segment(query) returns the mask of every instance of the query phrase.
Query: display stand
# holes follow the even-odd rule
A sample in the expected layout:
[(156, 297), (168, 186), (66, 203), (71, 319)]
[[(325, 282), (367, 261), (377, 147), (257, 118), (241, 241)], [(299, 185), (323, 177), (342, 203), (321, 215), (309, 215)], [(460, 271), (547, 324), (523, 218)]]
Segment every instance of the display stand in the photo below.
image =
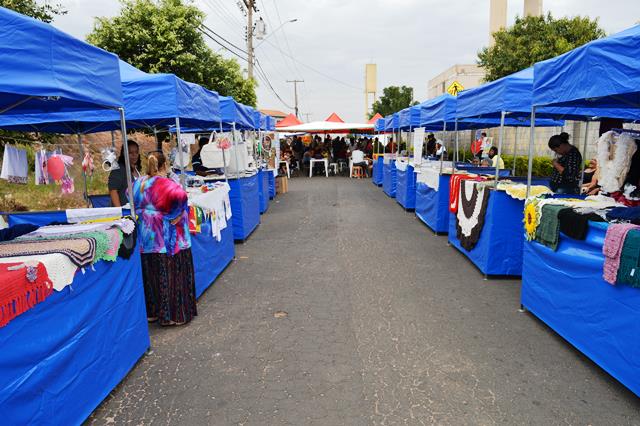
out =
[(372, 183), (379, 187), (383, 185), (383, 176), (384, 160), (383, 156), (379, 156), (376, 160), (373, 161), (372, 176)]
[(278, 172), (277, 169), (269, 169), (268, 172), (269, 194), (269, 199), (272, 200), (275, 198), (276, 194), (276, 182), (275, 178), (276, 178)]
[(503, 275), (520, 276), (522, 272), (522, 251), (524, 240), (523, 213), (525, 201), (514, 199), (505, 192), (491, 189), (483, 227), (478, 242), (472, 250), (468, 251), (461, 246), (456, 231), (456, 218), (453, 213), (449, 213), (449, 225), (448, 242), (472, 261), (484, 275)]
[(602, 279), (604, 258), (602, 249), (608, 224), (591, 222), (585, 241), (570, 239), (561, 233), (557, 252), (534, 241), (524, 243), (521, 302), (523, 306), (589, 358), (640, 397), (640, 359), (638, 355), (640, 348), (640, 289), (622, 285), (611, 285)]
[(232, 224), (230, 220), (227, 227), (221, 231), (221, 238), (219, 242), (211, 233), (211, 223), (208, 221), (201, 225), (201, 233), (191, 235), (192, 245), (192, 253), (194, 266), (196, 293), (196, 297), (200, 297), (206, 289), (210, 287), (218, 277), (231, 262), (235, 256), (235, 249)]
[(259, 208), (260, 214), (264, 213), (268, 210), (269, 204), (269, 175), (271, 172), (265, 169), (260, 169), (258, 172)]
[(406, 210), (415, 210), (416, 206), (416, 175), (414, 171), (414, 167), (411, 165), (406, 165), (406, 169), (402, 171), (400, 167), (396, 169), (397, 184), (396, 185), (396, 201)]
[(416, 190), (415, 213), (418, 218), (436, 233), (441, 233), (445, 234), (449, 232), (449, 219), (450, 215), (449, 208), (449, 186), (451, 174), (443, 174), (439, 176), (439, 186), (438, 190), (432, 188), (422, 182), (416, 182)]
[[(0, 344), (4, 349), (0, 355), (0, 409), (5, 424), (81, 424), (126, 375), (150, 346), (140, 259), (137, 248), (129, 260), (120, 258), (115, 262), (101, 261), (83, 272), (78, 272), (72, 284), (16, 318), (0, 330)], [(44, 225), (60, 219), (67, 221), (64, 211), (41, 214), (35, 213), (21, 214), (19, 220), (9, 221), (25, 223), (28, 215), (33, 219), (30, 223)]]
[(260, 222), (259, 180), (258, 173), (251, 176), (236, 178), (229, 178), (228, 181), (231, 189), (230, 194), (231, 207), (233, 214), (232, 218), (233, 232), (234, 241), (244, 242), (257, 227)]
[(396, 172), (395, 159), (391, 158), (388, 162), (384, 163), (383, 170), (383, 189), (384, 193), (390, 197), (395, 198), (396, 196), (397, 176)]

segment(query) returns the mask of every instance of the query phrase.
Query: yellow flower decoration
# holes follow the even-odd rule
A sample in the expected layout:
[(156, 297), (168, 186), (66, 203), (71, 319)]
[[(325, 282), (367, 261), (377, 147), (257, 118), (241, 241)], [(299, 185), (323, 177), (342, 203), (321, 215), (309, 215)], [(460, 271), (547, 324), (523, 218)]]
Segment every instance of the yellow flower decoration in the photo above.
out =
[(536, 231), (539, 221), (538, 220), (538, 213), (535, 202), (530, 202), (526, 204), (524, 212), (524, 222), (527, 240), (534, 240)]

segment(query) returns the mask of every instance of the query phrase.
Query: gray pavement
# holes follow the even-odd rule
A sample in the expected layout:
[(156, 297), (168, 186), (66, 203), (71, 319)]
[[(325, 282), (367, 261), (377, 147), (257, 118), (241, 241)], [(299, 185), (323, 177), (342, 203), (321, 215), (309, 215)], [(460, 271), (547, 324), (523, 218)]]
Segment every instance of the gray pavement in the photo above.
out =
[(640, 424), (640, 400), (530, 314), (518, 312), (520, 285), (518, 280), (485, 280), (469, 261), (402, 208), (368, 180), (317, 177), (291, 179), (289, 194), (280, 195), (262, 218), (262, 224), (244, 245), (236, 245), (237, 258), (199, 301), (199, 316), (185, 328), (152, 328), (152, 353), (146, 355), (89, 420), (97, 424), (112, 423), (191, 425), (294, 425), (445, 424), (449, 425), (534, 424), (619, 425)]

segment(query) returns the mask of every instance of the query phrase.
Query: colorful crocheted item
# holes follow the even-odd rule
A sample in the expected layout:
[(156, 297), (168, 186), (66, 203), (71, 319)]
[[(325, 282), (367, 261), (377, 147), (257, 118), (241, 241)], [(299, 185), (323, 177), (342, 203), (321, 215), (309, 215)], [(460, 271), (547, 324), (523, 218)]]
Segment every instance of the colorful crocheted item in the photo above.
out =
[(529, 242), (535, 238), (536, 230), (539, 224), (539, 219), (540, 215), (538, 211), (536, 202), (533, 199), (525, 204), (524, 215), (524, 220), (523, 218), (525, 228), (526, 238)]
[(540, 221), (536, 231), (535, 240), (555, 251), (558, 247), (559, 241), (560, 224), (558, 214), (564, 209), (569, 208), (563, 205), (547, 204), (542, 207), (542, 213), (540, 217)]
[(0, 257), (8, 257), (38, 255), (53, 253), (60, 253), (66, 255), (77, 267), (83, 267), (94, 262), (96, 255), (96, 243), (95, 239), (78, 237), (74, 236), (73, 238), (49, 240), (16, 240), (4, 243), (0, 243)]
[(460, 187), (459, 206), (456, 216), (456, 225), (457, 237), (462, 247), (470, 252), (474, 248), (478, 241), (484, 224), (484, 220), (487, 208), (490, 191), (489, 186), (481, 185), (473, 181), (467, 181)]
[(27, 265), (23, 263), (9, 263), (5, 264), (0, 264), (0, 327), (6, 326), (12, 320), (46, 299), (53, 291), (53, 286), (51, 282), (48, 278), (47, 271), (41, 263)]
[(609, 283), (615, 285), (620, 264), (622, 251), (623, 246), (628, 232), (634, 229), (640, 229), (640, 226), (631, 224), (610, 224), (607, 230), (602, 251), (605, 258), (603, 269), (603, 279)]

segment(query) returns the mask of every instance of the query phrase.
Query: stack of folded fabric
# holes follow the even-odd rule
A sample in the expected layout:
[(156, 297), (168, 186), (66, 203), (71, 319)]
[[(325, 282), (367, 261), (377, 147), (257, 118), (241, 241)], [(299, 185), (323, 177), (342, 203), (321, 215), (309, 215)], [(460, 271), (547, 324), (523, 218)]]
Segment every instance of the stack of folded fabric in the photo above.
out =
[(48, 276), (46, 269), (43, 264), (38, 262), (24, 263), (8, 263), (0, 265), (0, 327), (4, 327), (13, 319), (45, 300), (53, 291), (53, 286)]

